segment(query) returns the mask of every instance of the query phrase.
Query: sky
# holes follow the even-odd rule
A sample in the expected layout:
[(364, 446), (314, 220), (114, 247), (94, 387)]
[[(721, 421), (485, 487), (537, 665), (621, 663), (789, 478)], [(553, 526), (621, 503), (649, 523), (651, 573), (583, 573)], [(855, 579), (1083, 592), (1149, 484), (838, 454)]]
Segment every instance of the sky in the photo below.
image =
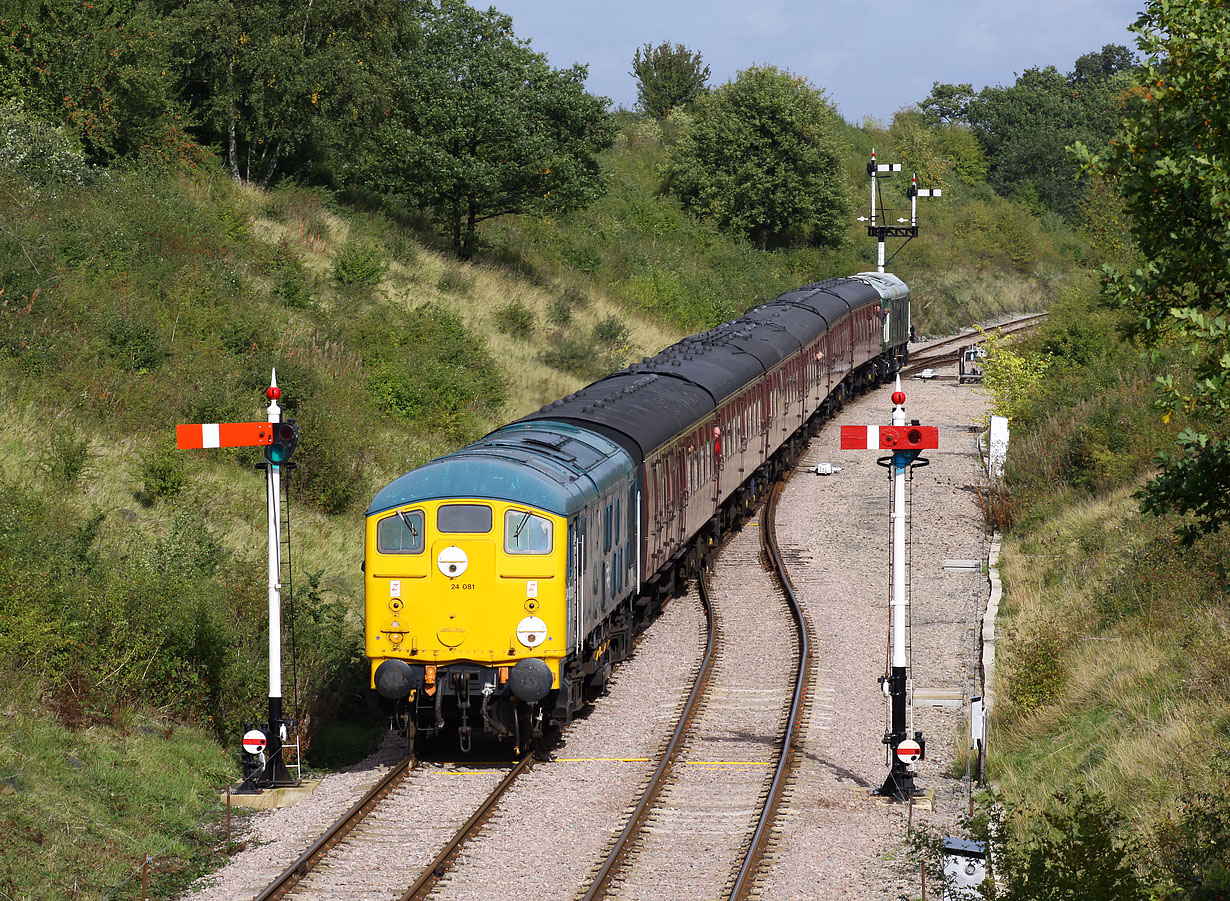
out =
[(637, 47), (669, 41), (700, 52), (711, 71), (710, 85), (724, 84), (750, 65), (773, 65), (805, 77), (825, 91), (847, 121), (858, 124), (870, 115), (888, 125), (895, 111), (928, 97), (933, 82), (972, 83), (974, 88), (1013, 83), (1017, 74), (1030, 67), (1052, 65), (1066, 74), (1078, 57), (1113, 42), (1135, 49), (1134, 36), (1126, 30), (1144, 6), (1144, 0), (884, 0), (857, 3), (852, 0), (514, 0), (470, 0), (477, 8), (492, 5), (513, 17), (514, 32), (559, 69), (577, 62), (589, 64), (588, 91), (611, 99), (616, 107), (634, 108), (636, 100), (635, 80), (628, 74)]

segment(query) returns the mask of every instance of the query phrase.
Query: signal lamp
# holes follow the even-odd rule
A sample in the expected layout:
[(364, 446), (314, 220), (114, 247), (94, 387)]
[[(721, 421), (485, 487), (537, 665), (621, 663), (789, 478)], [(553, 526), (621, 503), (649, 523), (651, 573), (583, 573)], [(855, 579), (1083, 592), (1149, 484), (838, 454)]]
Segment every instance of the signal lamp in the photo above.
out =
[(266, 446), (264, 452), (267, 462), (276, 465), (281, 465), (287, 462), (296, 448), (298, 430), (294, 419), (283, 422), (273, 424), (273, 438), (272, 443)]

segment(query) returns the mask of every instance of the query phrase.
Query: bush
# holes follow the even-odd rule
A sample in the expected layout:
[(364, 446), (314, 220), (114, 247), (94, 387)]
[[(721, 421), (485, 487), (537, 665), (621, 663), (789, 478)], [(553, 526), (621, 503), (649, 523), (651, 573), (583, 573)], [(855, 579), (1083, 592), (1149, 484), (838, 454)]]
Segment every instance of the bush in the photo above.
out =
[(184, 452), (168, 447), (151, 452), (141, 463), (142, 489), (136, 496), (139, 501), (148, 506), (155, 500), (172, 497), (179, 493), (187, 483), (187, 467)]
[(541, 361), (554, 368), (590, 380), (595, 380), (625, 366), (631, 348), (629, 327), (612, 313), (596, 323), (587, 334), (577, 331), (556, 333), (540, 355)]
[(1072, 638), (1066, 631), (1058, 627), (1038, 625), (1028, 631), (1013, 629), (1008, 631), (1005, 664), (1009, 674), (1009, 697), (1017, 717), (1055, 700), (1062, 690), (1066, 679), (1066, 652), (1072, 643)]
[(333, 260), (333, 274), (336, 281), (343, 286), (355, 288), (370, 288), (377, 284), (389, 266), (378, 249), (372, 245), (356, 241), (349, 241)]
[(466, 295), (472, 291), (474, 281), (472, 275), (458, 266), (450, 266), (444, 270), (438, 280), (437, 287), (440, 291), (451, 294)]
[(61, 127), (53, 126), (26, 112), (18, 101), (8, 100), (0, 104), (0, 169), (5, 169), (34, 185), (44, 187), (59, 185), (85, 185), (94, 174), (79, 146)]
[(548, 321), (552, 326), (561, 327), (569, 325), (572, 321), (572, 307), (564, 296), (557, 296), (552, 298), (548, 305), (547, 316)]
[(67, 487), (73, 486), (85, 471), (91, 456), (89, 438), (76, 432), (73, 427), (67, 424), (61, 424), (55, 427), (48, 443), (44, 466), (46, 472), (51, 481)]
[(487, 427), (488, 420), (500, 412), (508, 392), (499, 371), (481, 336), (474, 333), (454, 313), (437, 304), (425, 304), (406, 314), (374, 313), (362, 326), (364, 333), (375, 336), (365, 343), (380, 350), (369, 367), (369, 385), (378, 407), (395, 415), (435, 428), (458, 440), (466, 440)]
[(497, 309), (495, 316), (496, 327), (504, 334), (521, 339), (528, 339), (534, 331), (536, 325), (534, 313), (519, 299), (515, 299)]

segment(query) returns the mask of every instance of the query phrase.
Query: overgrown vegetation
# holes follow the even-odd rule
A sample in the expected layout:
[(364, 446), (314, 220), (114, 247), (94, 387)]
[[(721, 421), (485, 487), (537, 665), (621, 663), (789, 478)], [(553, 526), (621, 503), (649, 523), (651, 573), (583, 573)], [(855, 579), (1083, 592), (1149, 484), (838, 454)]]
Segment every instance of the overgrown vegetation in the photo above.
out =
[[(1213, 202), (1221, 174), (1211, 155), (1207, 165), (1178, 150), (1206, 140), (1217, 147), (1220, 111), (1204, 101), (1219, 90), (1208, 75), (1226, 28), (1208, 27), (1203, 4), (1149, 4), (1137, 27), (1150, 60), (1126, 98), (1125, 128), (1100, 164), (1110, 181), (1094, 179), (1083, 202), (1085, 228), (1102, 235), (1118, 209), (1127, 209), (1135, 240), (1102, 243), (1089, 262), (1109, 264), (1102, 292), (1091, 275), (1066, 289), (1038, 336), (1011, 347), (990, 386), (999, 409), (1012, 417), (1013, 438), (1006, 478), (987, 504), (997, 524), (1006, 529), (999, 683), (992, 771), (1012, 808), (1041, 814), (1006, 823), (1012, 897), (1218, 899), (1230, 888), (1230, 820), (1225, 765), (1230, 748), (1230, 687), (1223, 675), (1230, 661), (1226, 535), (1220, 458), (1225, 428), (1222, 257), (1211, 232), (1195, 222), (1224, 220), (1224, 210), (1209, 207), (1192, 217), (1176, 212), (1195, 197)], [(1098, 798), (1091, 818), (1075, 807), (1056, 822), (1052, 797)], [(1123, 870), (1113, 848), (1130, 840), (1134, 847)], [(1078, 868), (1043, 866), (1047, 857), (1078, 863)], [(1167, 396), (1161, 405), (1153, 403), (1158, 379)], [(1041, 380), (1027, 377), (1050, 359)], [(1161, 455), (1178, 440), (1183, 454)], [(1104, 884), (1113, 871), (1129, 882)], [(1160, 457), (1164, 471), (1150, 482)]]
[[(359, 630), (362, 505), (391, 477), (668, 343), (813, 279), (873, 269), (874, 249), (853, 217), (872, 146), (946, 192), (924, 212), (924, 233), (891, 267), (912, 285), (918, 331), (936, 333), (1017, 308), (1054, 310), (1039, 342), (1013, 353), (1049, 353), (1056, 362), (1019, 392), (1013, 414), (1038, 466), (1013, 465), (1004, 515), (1027, 541), (1072, 500), (1087, 504), (1147, 471), (1150, 454), (1170, 436), (1150, 425), (1141, 400), (1153, 372), (1117, 337), (1121, 314), (1097, 308), (1080, 263), (1118, 259), (1128, 248), (1088, 244), (1072, 223), (1112, 234), (1122, 209), (1097, 181), (1066, 222), (1028, 197), (1008, 201), (985, 181), (997, 155), (955, 115), (936, 125), (920, 110), (859, 129), (836, 120), (819, 90), (763, 66), (705, 100), (672, 93), (669, 114), (608, 116), (583, 90), (583, 67), (556, 72), (514, 36), (507, 17), (445, 3), (318, 2), (286, 18), (277, 2), (246, 4), (242, 35), (235, 3), (92, 5), (48, 0), (0, 16), (0, 595), (0, 679), (15, 687), (0, 725), (0, 827), (11, 840), (0, 866), (0, 889), (15, 898), (39, 893), (48, 875), (28, 862), (59, 853), (58, 885), (101, 895), (147, 850), (166, 848), (164, 895), (209, 861), (216, 834), (171, 841), (208, 810), (215, 784), (234, 775), (234, 762), (191, 728), (233, 744), (240, 722), (260, 718), (265, 660), (262, 494), (253, 451), (177, 452), (173, 424), (258, 419), (272, 366), (301, 435), (292, 481), (295, 657), (287, 681), (316, 765), (338, 765), (369, 749), (373, 734)], [(739, 112), (723, 105), (784, 109), (806, 126), (779, 134), (799, 179), (823, 171), (823, 199), (775, 221), (745, 207), (716, 219), (663, 191), (663, 173)], [(1148, 567), (1173, 575), (1181, 555), (1160, 527), (1102, 574), (1097, 530), (1078, 528), (1088, 554), (1067, 556), (1066, 532), (1047, 539), (1062, 546), (1065, 584), (1095, 583), (1081, 627), (1122, 639), (1142, 623), (1180, 621), (1179, 608)], [(1012, 715), (1028, 723), (1070, 700), (1086, 640), (1063, 616), (1020, 616), (1005, 664), (1021, 673)], [(1172, 810), (1173, 878), (1204, 879), (1218, 864), (1198, 855), (1202, 835), (1220, 835), (1219, 806)], [(1199, 584), (1216, 556), (1200, 550), (1185, 612), (1211, 636), (1224, 628)], [(1175, 668), (1198, 687), (1226, 662), (1193, 631), (1182, 646), (1214, 657)], [(502, 138), (458, 157), (449, 143), (498, 118)], [(91, 823), (66, 825), (45, 812), (52, 797), (74, 798)], [(703, 85), (700, 54), (675, 47), (653, 65), (682, 67)], [(907, 207), (902, 179), (890, 184), (888, 216)], [(167, 748), (192, 770), (172, 787)], [(197, 757), (178, 746), (181, 735), (206, 746)]]

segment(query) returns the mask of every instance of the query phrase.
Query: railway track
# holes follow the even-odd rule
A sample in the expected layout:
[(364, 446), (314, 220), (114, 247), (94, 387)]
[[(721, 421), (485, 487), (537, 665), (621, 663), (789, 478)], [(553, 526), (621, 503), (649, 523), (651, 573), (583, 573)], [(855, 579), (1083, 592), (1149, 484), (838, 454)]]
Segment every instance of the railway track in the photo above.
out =
[[(271, 883), (254, 901), (276, 901), (283, 898), (322, 899), (352, 899), (359, 896), (410, 899), (424, 897), (466, 840), (472, 836), (515, 780), (532, 764), (528, 754), (517, 763), (503, 766), (422, 764), (409, 756), (398, 764)], [(407, 849), (438, 847), (438, 836), (464, 818), (459, 827), (433, 857)]]
[[(707, 578), (701, 578), (701, 597), (708, 616), (709, 633), (704, 658), (671, 740), (643, 794), (584, 896), (587, 901), (603, 897), (744, 899), (751, 889), (789, 773), (793, 748), (805, 702), (810, 660), (808, 628), (796, 600), (772, 530), (777, 491), (761, 511), (760, 549), (750, 530), (732, 537), (719, 553), (719, 602), (715, 603)], [(748, 657), (748, 648), (760, 648), (760, 658)]]
[[(689, 885), (697, 898), (746, 898), (765, 848), (787, 775), (807, 682), (808, 636), (773, 535), (772, 523), (776, 492), (760, 513), (760, 540), (751, 528), (733, 536), (720, 552), (718, 604), (710, 600), (708, 580), (702, 580), (701, 601), (708, 621), (704, 653), (670, 738), (618, 841), (589, 885), (586, 898), (632, 895), (679, 898), (679, 885)], [(257, 901), (287, 898), (338, 899), (375, 896), (408, 901), (432, 896), (462, 863), (462, 853), (532, 763), (529, 755), (513, 766), (436, 765), (405, 758), (258, 896)], [(703, 878), (693, 870), (698, 827), (708, 843), (719, 842), (727, 853), (713, 854)], [(662, 876), (668, 860), (689, 869), (677, 879)], [(747, 649), (760, 648), (756, 665), (748, 666)], [(452, 835), (441, 845), (440, 834)]]
[(905, 377), (919, 373), (925, 369), (957, 362), (961, 347), (979, 344), (985, 340), (983, 334), (1005, 336), (1034, 328), (1047, 316), (1046, 312), (1024, 316), (978, 331), (968, 332), (926, 345), (911, 353), (909, 364), (902, 368), (901, 375)]

